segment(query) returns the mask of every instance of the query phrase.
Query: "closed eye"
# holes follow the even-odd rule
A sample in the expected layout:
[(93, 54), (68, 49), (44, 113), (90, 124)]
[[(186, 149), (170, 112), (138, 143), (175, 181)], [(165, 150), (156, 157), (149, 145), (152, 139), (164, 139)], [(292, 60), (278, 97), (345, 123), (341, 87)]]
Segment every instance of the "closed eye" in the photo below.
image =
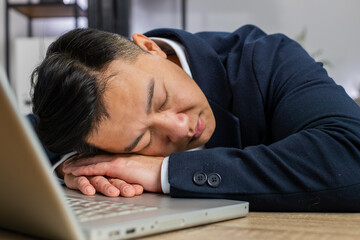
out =
[(166, 89), (165, 88), (166, 95), (165, 99), (163, 103), (160, 107), (159, 109), (161, 110), (165, 110), (164, 109), (168, 101), (168, 93)]

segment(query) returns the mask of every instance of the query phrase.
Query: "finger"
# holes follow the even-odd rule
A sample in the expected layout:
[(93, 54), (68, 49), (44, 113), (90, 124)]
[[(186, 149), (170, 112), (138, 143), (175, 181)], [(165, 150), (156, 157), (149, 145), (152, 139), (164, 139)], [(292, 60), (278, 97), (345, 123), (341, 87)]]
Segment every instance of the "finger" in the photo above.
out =
[(95, 155), (95, 156), (83, 158), (81, 158), (74, 160), (68, 162), (64, 167), (64, 171), (68, 169), (69, 168), (82, 166), (94, 164), (104, 162), (106, 162), (110, 160), (115, 156), (112, 155)]
[(124, 197), (131, 197), (135, 196), (136, 192), (134, 187), (130, 184), (129, 184), (122, 180), (114, 178), (110, 178), (112, 179), (109, 179), (109, 182), (120, 190), (120, 195)]
[[(100, 171), (104, 171), (106, 166), (108, 162), (99, 162), (97, 163), (91, 160), (85, 160), (81, 163), (83, 163), (83, 165), (77, 165), (76, 163), (72, 164), (69, 164), (63, 167), (63, 171), (66, 173), (71, 173), (74, 175), (78, 175), (73, 173), (77, 173), (85, 171), (87, 173), (88, 173), (94, 170)], [(103, 174), (79, 174), (82, 175), (105, 175)]]
[(135, 195), (141, 195), (142, 194), (144, 189), (142, 188), (144, 187), (138, 184), (132, 184), (133, 188), (134, 186), (135, 191)]
[(89, 180), (91, 184), (95, 187), (96, 191), (97, 191), (105, 195), (106, 196), (112, 197), (116, 197), (119, 196), (120, 192), (120, 190), (111, 184), (105, 177), (101, 176), (95, 176), (93, 177), (89, 177)]
[(72, 175), (79, 176), (84, 175), (89, 176), (93, 175), (94, 176), (100, 176), (105, 175), (111, 177), (118, 177), (116, 176), (112, 176), (114, 175), (110, 174), (114, 172), (114, 168), (108, 163), (110, 162), (101, 162), (103, 163), (98, 163), (84, 166), (80, 166), (76, 167), (74, 166), (67, 168), (68, 169), (63, 171), (66, 173), (71, 173)]
[(70, 174), (67, 174), (64, 176), (64, 180), (67, 187), (71, 189), (80, 190), (83, 194), (88, 195), (94, 195), (96, 192), (95, 188), (91, 185), (88, 179), (84, 176), (74, 176)]

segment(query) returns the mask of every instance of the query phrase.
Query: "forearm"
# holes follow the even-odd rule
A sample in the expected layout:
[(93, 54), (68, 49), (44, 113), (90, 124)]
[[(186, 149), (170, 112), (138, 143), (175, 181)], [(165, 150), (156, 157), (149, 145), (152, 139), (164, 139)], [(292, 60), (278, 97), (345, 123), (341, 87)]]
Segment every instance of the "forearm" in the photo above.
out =
[[(295, 210), (299, 207), (303, 210), (311, 205), (320, 192), (330, 191), (332, 195), (325, 199), (319, 199), (320, 203), (319, 207), (335, 198), (341, 201), (354, 205), (352, 196), (338, 194), (346, 188), (359, 183), (360, 161), (359, 152), (356, 148), (360, 143), (357, 138), (345, 140), (343, 136), (323, 130), (312, 129), (300, 132), (280, 141), (268, 146), (262, 145), (254, 146), (243, 149), (214, 148), (196, 152), (175, 153), (170, 156), (169, 169), (169, 180), (171, 187), (171, 195), (175, 197), (215, 197), (248, 200), (259, 203), (252, 206), (258, 209), (267, 210), (276, 209), (275, 203), (283, 203), (291, 209)], [(217, 173), (221, 176), (221, 183), (218, 187), (214, 188), (206, 184), (200, 186), (194, 183), (193, 176), (199, 170), (206, 174)], [(297, 195), (301, 196), (303, 206), (297, 206), (300, 202), (287, 203), (288, 197)], [(259, 200), (266, 199), (267, 203)], [(335, 211), (337, 206), (332, 206)], [(270, 205), (271, 209), (265, 207)]]

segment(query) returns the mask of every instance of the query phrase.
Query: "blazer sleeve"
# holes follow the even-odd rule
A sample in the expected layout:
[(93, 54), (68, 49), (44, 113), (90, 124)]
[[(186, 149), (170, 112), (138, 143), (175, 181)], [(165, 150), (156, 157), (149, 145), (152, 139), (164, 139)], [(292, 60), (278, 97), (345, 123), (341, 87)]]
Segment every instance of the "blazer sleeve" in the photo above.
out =
[(172, 153), (169, 159), (169, 172), (170, 194), (174, 197), (200, 197), (225, 198), (249, 201), (251, 210), (262, 211), (343, 211), (355, 212), (360, 211), (360, 139), (360, 110), (356, 103), (327, 74), (321, 63), (316, 62), (295, 42), (283, 35), (277, 34), (263, 37), (243, 47), (242, 51), (248, 53), (248, 60), (245, 66), (239, 66), (239, 74), (247, 67), (258, 87), (258, 92), (262, 97), (268, 132), (271, 137), (269, 144), (260, 144), (246, 147), (242, 149), (230, 148), (213, 148), (199, 151)]

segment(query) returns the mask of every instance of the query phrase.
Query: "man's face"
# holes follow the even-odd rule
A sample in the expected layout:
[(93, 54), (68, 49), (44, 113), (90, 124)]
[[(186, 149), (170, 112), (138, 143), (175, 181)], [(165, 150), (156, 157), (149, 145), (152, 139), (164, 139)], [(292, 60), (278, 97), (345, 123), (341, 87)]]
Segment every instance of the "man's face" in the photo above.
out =
[(104, 95), (105, 106), (110, 116), (101, 122), (97, 130), (87, 138), (87, 142), (103, 150), (114, 153), (133, 153), (157, 156), (167, 156), (174, 152), (182, 151), (201, 146), (209, 140), (215, 129), (215, 118), (207, 100), (200, 88), (180, 67), (164, 57), (153, 53), (140, 55), (135, 63), (128, 63), (118, 60), (113, 61), (104, 75), (109, 78)]

